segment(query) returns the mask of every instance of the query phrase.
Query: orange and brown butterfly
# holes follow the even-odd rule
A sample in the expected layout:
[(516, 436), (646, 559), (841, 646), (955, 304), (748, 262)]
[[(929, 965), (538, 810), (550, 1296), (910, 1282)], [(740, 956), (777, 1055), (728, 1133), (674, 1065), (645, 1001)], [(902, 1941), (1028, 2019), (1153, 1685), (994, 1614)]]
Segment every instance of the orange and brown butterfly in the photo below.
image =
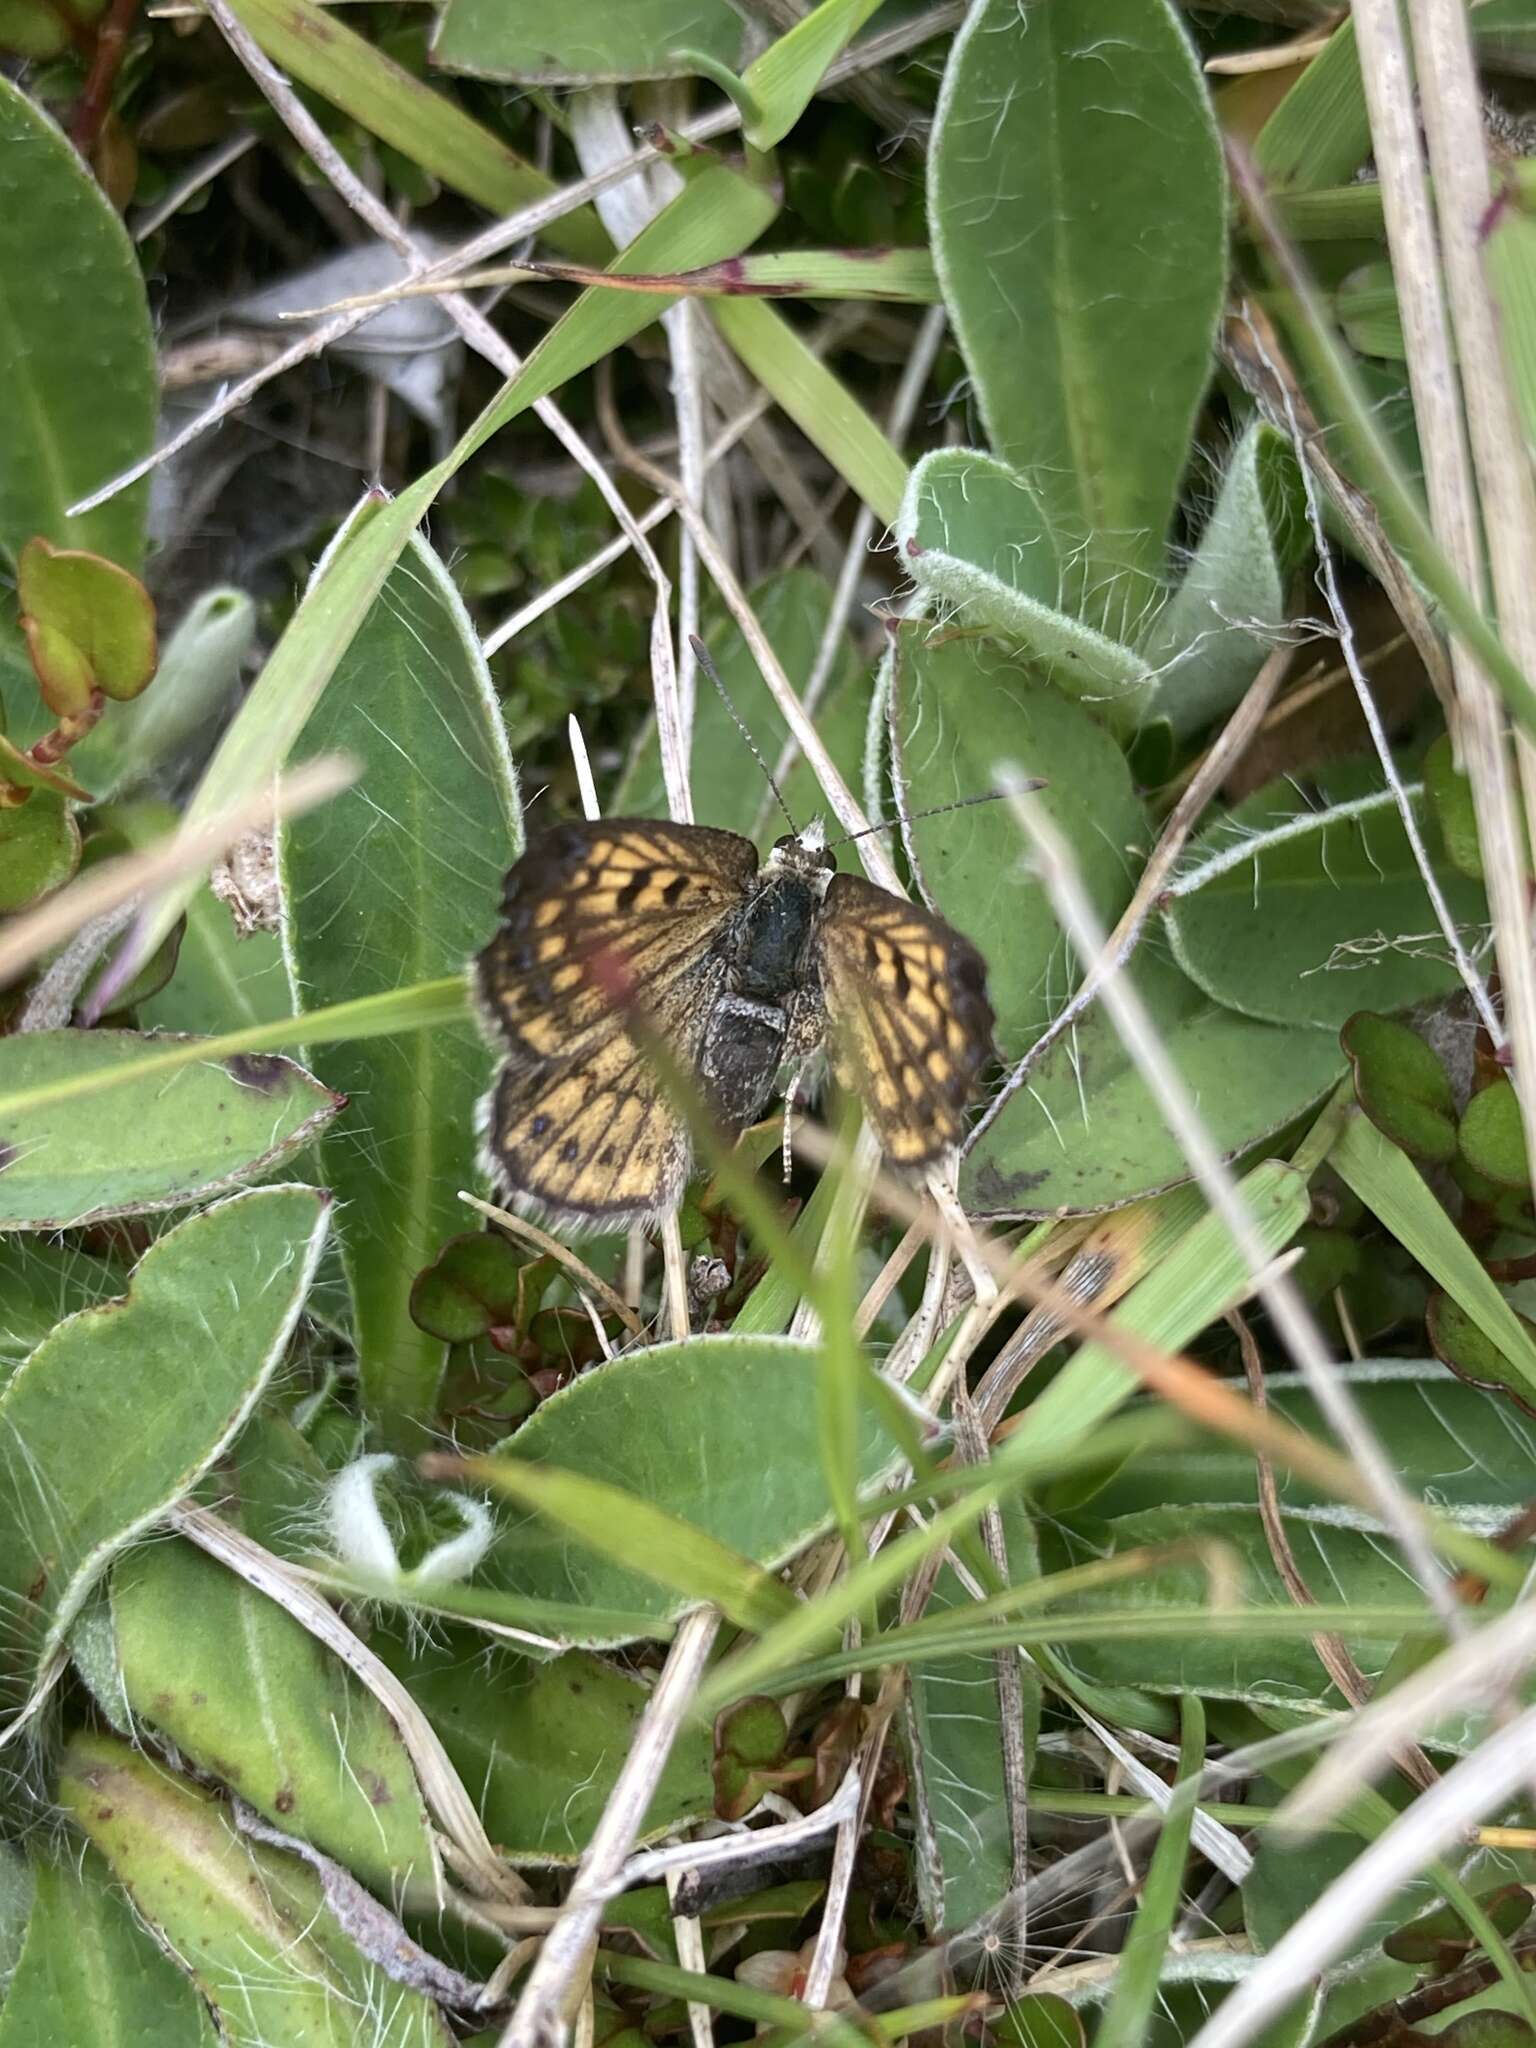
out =
[(779, 839), (764, 862), (748, 839), (726, 830), (631, 818), (557, 824), (533, 839), (505, 879), (499, 931), (474, 964), (483, 1020), (506, 1056), (482, 1110), (486, 1153), (492, 1176), (520, 1204), (560, 1220), (607, 1228), (656, 1217), (680, 1199), (691, 1165), (690, 1131), (645, 1045), (659, 1042), (686, 1073), (720, 1126), (734, 1136), (762, 1112), (784, 1067), (799, 1068), (825, 1049), (840, 1083), (857, 1094), (889, 1160), (906, 1169), (935, 1163), (960, 1140), (963, 1110), (993, 1046), (983, 958), (971, 943), (932, 913), (837, 867), (819, 826)]

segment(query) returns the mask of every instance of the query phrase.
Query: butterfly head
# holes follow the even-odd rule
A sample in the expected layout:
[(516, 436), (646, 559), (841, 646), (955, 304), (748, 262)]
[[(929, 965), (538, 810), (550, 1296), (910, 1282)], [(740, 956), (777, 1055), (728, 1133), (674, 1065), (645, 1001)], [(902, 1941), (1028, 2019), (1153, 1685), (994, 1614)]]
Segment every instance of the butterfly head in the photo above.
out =
[(825, 826), (822, 820), (816, 818), (798, 832), (782, 836), (773, 844), (762, 871), (763, 879), (789, 877), (811, 884), (818, 901), (837, 867), (835, 855), (827, 848)]

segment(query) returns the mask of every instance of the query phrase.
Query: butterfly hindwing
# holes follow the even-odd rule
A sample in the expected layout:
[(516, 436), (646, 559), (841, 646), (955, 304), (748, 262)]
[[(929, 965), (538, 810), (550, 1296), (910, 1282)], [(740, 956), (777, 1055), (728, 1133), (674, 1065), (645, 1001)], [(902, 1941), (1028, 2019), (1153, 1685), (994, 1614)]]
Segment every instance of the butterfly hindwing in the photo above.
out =
[(555, 827), (535, 841), (506, 878), (502, 927), (475, 964), (480, 1006), (509, 1053), (487, 1104), (487, 1148), (492, 1169), (516, 1194), (549, 1210), (616, 1224), (660, 1212), (680, 1195), (690, 1161), (687, 1133), (627, 1020), (658, 1036), (688, 1069), (696, 1068), (703, 1032), (725, 981), (726, 963), (714, 943), (755, 882), (758, 856), (748, 840), (727, 832), (647, 820), (609, 819)]
[(963, 1133), (963, 1110), (992, 1047), (993, 1014), (985, 990), (985, 963), (973, 945), (939, 918), (855, 875), (840, 873), (831, 878), (818, 933), (833, 1066), (842, 1085), (858, 1093), (887, 1156), (900, 1167), (926, 1166), (957, 1143)]

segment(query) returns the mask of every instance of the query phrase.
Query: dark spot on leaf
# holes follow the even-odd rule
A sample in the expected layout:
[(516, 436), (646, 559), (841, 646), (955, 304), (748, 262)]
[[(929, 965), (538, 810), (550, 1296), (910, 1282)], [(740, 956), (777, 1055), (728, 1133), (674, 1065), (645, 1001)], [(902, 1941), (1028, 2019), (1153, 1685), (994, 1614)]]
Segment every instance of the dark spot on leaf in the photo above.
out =
[(0, 1173), (16, 1162), (20, 1155), (16, 1147), (0, 1140)]
[(1008, 1208), (1049, 1178), (1048, 1170), (1003, 1173), (990, 1162), (979, 1168), (976, 1174), (976, 1187), (984, 1211), (1006, 1212)]
[(292, 1813), (296, 1805), (296, 1794), (291, 1786), (285, 1785), (278, 1790), (274, 1798), (274, 1806), (277, 1811), (284, 1814)]
[(223, 1062), (226, 1071), (237, 1084), (264, 1093), (275, 1093), (285, 1084), (291, 1071), (286, 1061), (279, 1056), (271, 1054), (236, 1054)]
[(376, 1807), (391, 1805), (393, 1801), (393, 1794), (387, 1782), (378, 1774), (369, 1772), (361, 1774), (367, 1796), (371, 1804)]

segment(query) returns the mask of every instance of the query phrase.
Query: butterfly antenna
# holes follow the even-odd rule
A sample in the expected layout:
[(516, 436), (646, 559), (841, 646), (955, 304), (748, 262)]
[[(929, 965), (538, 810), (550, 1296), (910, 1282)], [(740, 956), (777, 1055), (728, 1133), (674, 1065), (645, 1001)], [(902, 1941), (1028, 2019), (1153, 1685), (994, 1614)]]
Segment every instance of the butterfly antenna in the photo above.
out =
[[(1006, 793), (994, 791), (906, 814), (905, 818), (877, 823), (857, 832), (829, 842), (827, 850), (847, 844), (877, 832), (893, 829), (898, 825), (997, 800)], [(1021, 785), (1005, 794), (1027, 794), (1047, 786), (1046, 780), (1036, 778)]]
[(721, 678), (704, 643), (695, 635), (689, 635), (690, 643), (696, 658), (718, 693), (753, 757), (760, 767), (792, 833), (798, 829), (775, 779)]

